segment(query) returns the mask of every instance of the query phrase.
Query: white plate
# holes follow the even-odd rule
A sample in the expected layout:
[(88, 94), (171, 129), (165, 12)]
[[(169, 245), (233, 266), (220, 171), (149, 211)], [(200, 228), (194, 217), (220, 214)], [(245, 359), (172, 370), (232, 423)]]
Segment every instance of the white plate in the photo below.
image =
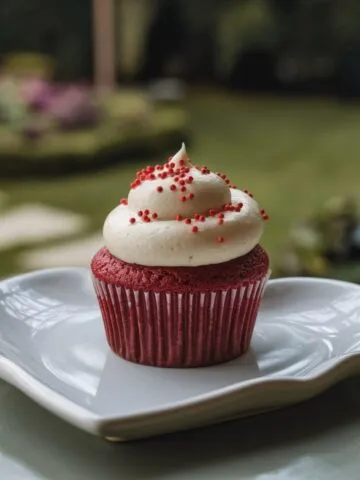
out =
[(0, 283), (0, 377), (17, 387), (34, 400), (60, 417), (80, 428), (94, 434), (113, 439), (133, 439), (217, 422), (237, 416), (242, 416), (295, 403), (314, 396), (341, 379), (360, 370), (360, 287), (349, 283), (322, 279), (286, 279), (270, 281), (265, 293), (250, 351), (240, 359), (218, 366), (194, 369), (162, 369), (131, 364), (114, 356), (107, 347), (99, 311), (88, 271), (80, 268), (48, 270), (22, 275)]

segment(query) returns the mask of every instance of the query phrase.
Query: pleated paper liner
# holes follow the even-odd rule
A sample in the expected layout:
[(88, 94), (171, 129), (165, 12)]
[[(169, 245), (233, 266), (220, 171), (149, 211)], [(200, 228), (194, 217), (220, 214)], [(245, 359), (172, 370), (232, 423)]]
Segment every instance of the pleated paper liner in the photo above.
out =
[(250, 344), (260, 303), (269, 273), (260, 280), (244, 282), (236, 288), (213, 292), (173, 293), (167, 292), (159, 293), (134, 290), (106, 283), (93, 277), (94, 284), (102, 315), (108, 344), (114, 353), (129, 361), (142, 364), (165, 367), (193, 367), (210, 365), (224, 362), (235, 358), (246, 352)]

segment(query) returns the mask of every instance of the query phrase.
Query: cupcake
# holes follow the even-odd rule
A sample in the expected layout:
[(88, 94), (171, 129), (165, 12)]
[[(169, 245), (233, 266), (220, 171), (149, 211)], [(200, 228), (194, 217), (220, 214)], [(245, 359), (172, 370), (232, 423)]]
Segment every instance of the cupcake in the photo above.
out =
[(224, 174), (211, 172), (206, 166), (192, 166), (184, 146), (163, 165), (149, 166), (137, 172), (128, 196), (107, 216), (103, 230), (105, 246), (96, 253), (91, 262), (93, 281), (101, 312), (109, 346), (115, 354), (131, 362), (162, 367), (193, 367), (211, 365), (231, 360), (245, 353), (249, 347), (260, 302), (269, 273), (269, 258), (259, 242), (267, 215), (248, 191), (237, 189)]

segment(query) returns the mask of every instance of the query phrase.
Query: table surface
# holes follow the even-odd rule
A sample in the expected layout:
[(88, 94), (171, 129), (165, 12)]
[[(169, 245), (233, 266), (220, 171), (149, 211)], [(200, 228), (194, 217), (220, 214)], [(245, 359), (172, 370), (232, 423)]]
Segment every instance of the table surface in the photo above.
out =
[(236, 479), (255, 480), (338, 480), (342, 478), (358, 480), (360, 475), (360, 377), (344, 381), (324, 394), (303, 404), (254, 417), (191, 431), (129, 443), (111, 444), (76, 429), (41, 408), (15, 389), (0, 381), (0, 478), (8, 480), (118, 480), (186, 480)]

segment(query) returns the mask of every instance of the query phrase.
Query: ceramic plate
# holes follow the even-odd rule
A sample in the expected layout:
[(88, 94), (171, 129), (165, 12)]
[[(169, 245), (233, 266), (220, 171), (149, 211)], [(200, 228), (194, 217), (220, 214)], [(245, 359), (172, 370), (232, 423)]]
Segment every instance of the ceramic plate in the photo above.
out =
[(243, 358), (218, 366), (193, 369), (163, 369), (132, 364), (115, 357), (107, 347), (99, 311), (87, 269), (73, 268), (48, 270), (22, 275), (0, 283), (0, 377), (18, 388), (41, 405), (65, 420), (86, 431), (110, 439), (128, 440), (217, 422), (295, 403), (314, 396), (339, 380), (360, 370), (360, 286), (332, 280), (295, 278), (270, 281), (266, 290), (250, 350)]

